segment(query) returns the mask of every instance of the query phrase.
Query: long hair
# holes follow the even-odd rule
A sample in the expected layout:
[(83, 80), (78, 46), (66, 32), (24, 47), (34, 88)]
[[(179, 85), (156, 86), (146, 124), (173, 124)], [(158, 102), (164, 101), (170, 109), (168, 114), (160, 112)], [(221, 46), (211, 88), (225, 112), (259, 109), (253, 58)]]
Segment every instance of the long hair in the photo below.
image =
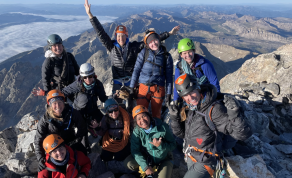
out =
[(55, 115), (53, 110), (51, 106), (49, 106), (46, 111), (47, 115), (52, 118), (58, 121), (59, 121), (63, 122), (63, 118), (58, 117)]

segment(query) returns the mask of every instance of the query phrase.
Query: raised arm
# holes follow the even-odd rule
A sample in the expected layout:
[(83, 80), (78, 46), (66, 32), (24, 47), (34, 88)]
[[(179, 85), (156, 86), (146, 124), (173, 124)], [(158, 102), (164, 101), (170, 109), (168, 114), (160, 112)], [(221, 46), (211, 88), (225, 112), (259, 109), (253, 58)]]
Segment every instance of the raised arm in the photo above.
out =
[(88, 0), (85, 0), (85, 4), (84, 5), (86, 12), (87, 13), (89, 17), (93, 27), (96, 32), (99, 39), (101, 43), (105, 46), (108, 51), (110, 51), (114, 48), (114, 44), (113, 44), (111, 39), (107, 33), (105, 32), (103, 27), (95, 16), (92, 15), (90, 9), (91, 5), (89, 3), (88, 5)]

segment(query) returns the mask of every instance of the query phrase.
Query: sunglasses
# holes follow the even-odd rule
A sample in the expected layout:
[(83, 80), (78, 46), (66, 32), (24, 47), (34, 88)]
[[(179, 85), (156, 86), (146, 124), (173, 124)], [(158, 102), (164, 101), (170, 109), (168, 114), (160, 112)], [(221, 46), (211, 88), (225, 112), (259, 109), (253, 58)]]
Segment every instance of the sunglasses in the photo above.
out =
[(83, 79), (85, 79), (89, 78), (90, 79), (94, 77), (95, 76), (92, 75), (88, 76), (84, 76)]
[(110, 110), (107, 112), (110, 113), (117, 112), (119, 109), (117, 107), (116, 109)]

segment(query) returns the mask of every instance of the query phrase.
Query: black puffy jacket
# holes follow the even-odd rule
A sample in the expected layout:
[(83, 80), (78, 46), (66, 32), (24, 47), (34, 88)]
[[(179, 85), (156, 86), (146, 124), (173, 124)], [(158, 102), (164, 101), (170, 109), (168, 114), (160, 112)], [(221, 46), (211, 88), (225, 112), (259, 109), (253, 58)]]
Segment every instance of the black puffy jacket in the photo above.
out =
[(65, 96), (75, 96), (74, 102), (73, 105), (74, 109), (79, 110), (80, 110), (82, 114), (97, 120), (98, 121), (102, 120), (103, 115), (98, 108), (97, 103), (98, 100), (102, 101), (100, 102), (104, 102), (106, 101), (108, 97), (106, 96), (104, 88), (102, 83), (97, 79), (95, 79), (96, 82), (92, 90), (86, 90), (82, 83), (81, 79), (79, 76), (78, 79), (74, 82), (66, 87), (62, 89), (62, 94), (63, 92)]
[[(96, 17), (94, 17), (89, 21), (93, 24), (92, 25), (95, 30), (100, 41), (106, 48), (110, 53), (110, 60), (111, 58), (112, 67), (113, 79), (117, 79), (122, 78), (128, 76), (132, 76), (133, 71), (134, 67), (138, 54), (145, 46), (144, 42), (139, 42), (135, 41), (131, 42), (128, 42), (128, 49), (126, 61), (123, 60), (121, 49), (113, 44), (117, 41), (116, 40), (112, 40), (109, 36), (104, 30), (102, 26)], [(169, 37), (169, 32), (165, 32), (161, 34), (160, 35), (161, 42)]]
[[(57, 134), (61, 136), (66, 144), (69, 145), (70, 142), (81, 142), (83, 135), (84, 137), (87, 133), (87, 128), (83, 118), (80, 113), (80, 112), (72, 108), (67, 104), (65, 104), (65, 107), (62, 113), (63, 118), (63, 122), (61, 122), (49, 116), (48, 112), (42, 117), (38, 123), (37, 129), (34, 142), (35, 144), (35, 152), (38, 160), (42, 159), (40, 158), (45, 158), (45, 152), (43, 148), (43, 141), (48, 135), (53, 134)], [(78, 130), (76, 134), (74, 128), (77, 128)]]
[[(66, 76), (62, 81), (63, 85), (66, 86), (72, 83), (75, 79), (75, 75), (78, 76), (79, 74), (79, 67), (74, 57), (71, 53), (67, 52), (67, 55), (63, 54), (62, 59), (61, 59), (57, 57), (49, 50), (45, 53), (46, 58), (42, 65), (42, 79), (43, 87), (46, 93), (53, 89), (57, 89), (58, 85), (58, 83), (55, 78), (60, 77), (63, 71), (63, 67), (64, 61), (68, 56), (69, 68), (67, 68), (68, 73), (64, 75)], [(52, 83), (54, 85), (51, 85), (51, 81)]]
[[(184, 151), (188, 145), (194, 146), (201, 150), (212, 151), (214, 147), (215, 141), (216, 136), (214, 131), (212, 131), (206, 123), (204, 117), (198, 114), (194, 111), (189, 110), (186, 115), (188, 116), (185, 121), (181, 122), (181, 118), (173, 115), (170, 116), (172, 120), (171, 122), (171, 126), (174, 134), (178, 137), (185, 139), (185, 142)], [(214, 107), (212, 111), (211, 117), (215, 126), (219, 133), (218, 133), (222, 138), (225, 135), (229, 135), (237, 140), (244, 140), (250, 137), (252, 134), (251, 130), (249, 126), (246, 122), (242, 115), (235, 118), (228, 118), (227, 110), (223, 102), (218, 102)], [(209, 84), (205, 84), (207, 85), (202, 85), (201, 89), (202, 93), (205, 93), (205, 99), (202, 103), (200, 107), (198, 107), (198, 111), (204, 113), (213, 102), (217, 100), (217, 90), (214, 85)], [(194, 158), (198, 161), (200, 161), (206, 164), (216, 164), (216, 159), (208, 154), (204, 154), (203, 160), (200, 157), (202, 152), (195, 152), (195, 151), (191, 153)], [(224, 147), (228, 147), (228, 145), (223, 145), (222, 141), (216, 143), (216, 147), (219, 151), (224, 149)]]

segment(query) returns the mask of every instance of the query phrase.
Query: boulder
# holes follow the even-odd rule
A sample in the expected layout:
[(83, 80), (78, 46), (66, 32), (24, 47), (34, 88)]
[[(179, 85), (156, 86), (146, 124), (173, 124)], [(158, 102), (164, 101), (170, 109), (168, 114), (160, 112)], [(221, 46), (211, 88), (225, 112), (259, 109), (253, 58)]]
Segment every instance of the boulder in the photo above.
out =
[(18, 135), (18, 141), (16, 146), (15, 153), (19, 153), (22, 152), (26, 153), (30, 151), (30, 152), (34, 152), (34, 147), (33, 142), (34, 144), (34, 138), (36, 134), (36, 130), (34, 130), (30, 132), (26, 132), (22, 134)]
[(0, 165), (2, 165), (9, 158), (12, 153), (14, 153), (16, 146), (17, 142), (17, 138), (18, 130), (13, 127), (11, 127), (6, 129), (1, 132), (0, 133)]
[(275, 178), (275, 177), (267, 168), (266, 164), (263, 159), (259, 155), (255, 155), (249, 158), (247, 158), (245, 159), (238, 155), (237, 156), (229, 157), (226, 158), (228, 162), (227, 166), (227, 170), (230, 176), (230, 178), (264, 178), (262, 177), (269, 178)]
[(8, 169), (6, 165), (2, 165), (4, 166), (0, 166), (0, 177), (3, 178), (20, 178), (21, 176), (16, 174)]
[(34, 155), (30, 157), (26, 157), (28, 156), (24, 153), (16, 153), (12, 154), (9, 160), (5, 162), (5, 164), (8, 168), (9, 170), (14, 172), (22, 176), (27, 176), (32, 174), (36, 174), (38, 170), (38, 162), (36, 156)]
[(292, 154), (292, 145), (286, 145), (280, 144), (275, 146), (276, 148), (276, 149), (285, 154)]
[(37, 122), (38, 124), (39, 117), (37, 117), (37, 113), (35, 112), (31, 113), (29, 113), (22, 117), (20, 121), (19, 121), (15, 127), (19, 129), (24, 132), (33, 131), (31, 130), (36, 130), (37, 128)]

